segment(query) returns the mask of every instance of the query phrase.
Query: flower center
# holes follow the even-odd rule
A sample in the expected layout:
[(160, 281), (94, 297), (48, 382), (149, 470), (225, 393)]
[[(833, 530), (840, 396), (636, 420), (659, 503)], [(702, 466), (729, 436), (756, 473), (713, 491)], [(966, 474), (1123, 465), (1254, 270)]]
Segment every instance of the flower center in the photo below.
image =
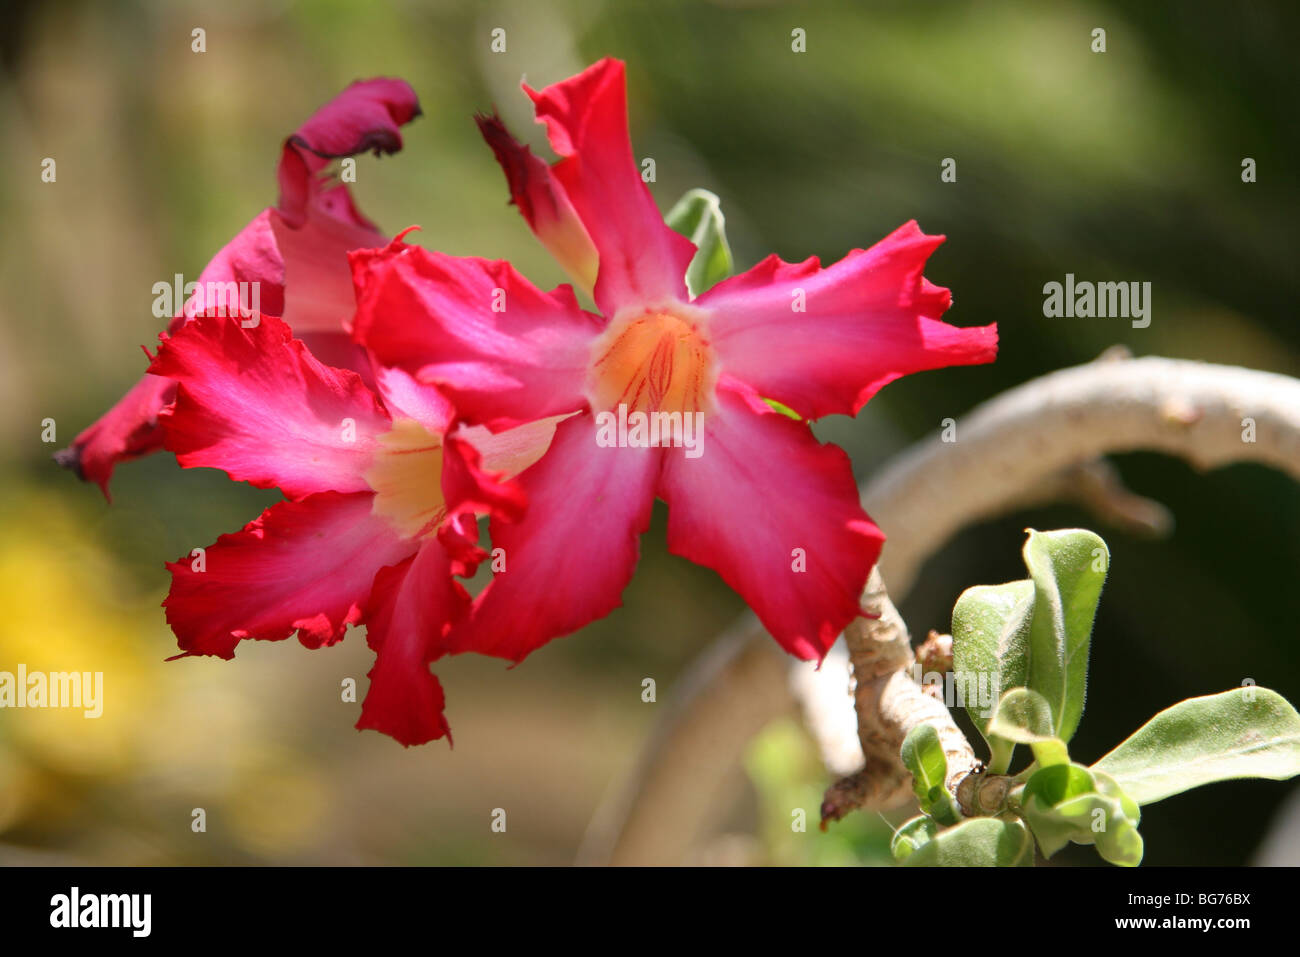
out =
[(441, 440), (412, 419), (397, 419), (391, 430), (378, 437), (379, 448), (363, 477), (375, 492), (372, 512), (385, 520), (403, 537), (412, 538), (433, 533), (444, 515), (445, 507), (441, 486), (442, 456)]
[(710, 409), (714, 375), (712, 352), (698, 322), (673, 312), (648, 311), (627, 321), (615, 324), (597, 339), (593, 348), (587, 395), (594, 411), (612, 411), (625, 404), (629, 412), (706, 412)]

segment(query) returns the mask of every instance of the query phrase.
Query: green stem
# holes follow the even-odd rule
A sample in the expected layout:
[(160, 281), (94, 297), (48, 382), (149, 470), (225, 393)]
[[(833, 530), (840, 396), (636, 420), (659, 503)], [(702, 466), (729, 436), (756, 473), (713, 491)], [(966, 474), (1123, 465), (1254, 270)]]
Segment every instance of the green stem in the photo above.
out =
[(993, 737), (991, 744), (991, 755), (988, 767), (989, 772), (995, 774), (1007, 774), (1015, 747), (1015, 743), (1005, 739)]

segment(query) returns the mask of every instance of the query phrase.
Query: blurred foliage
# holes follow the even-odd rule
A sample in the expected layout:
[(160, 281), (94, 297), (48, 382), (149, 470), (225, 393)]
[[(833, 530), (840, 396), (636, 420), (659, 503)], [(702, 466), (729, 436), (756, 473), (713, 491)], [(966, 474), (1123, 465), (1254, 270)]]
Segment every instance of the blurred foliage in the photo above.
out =
[(890, 840), (895, 826), (883, 817), (864, 813), (852, 815), (822, 832), (819, 827), (819, 811), (828, 780), (815, 747), (805, 730), (793, 720), (783, 719), (772, 723), (752, 741), (745, 758), (746, 770), (756, 790), (759, 804), (759, 832), (763, 854), (762, 863), (784, 866), (843, 866), (855, 864), (883, 865), (892, 863)]
[[(953, 323), (1000, 322), (1002, 349), (996, 365), (915, 375), (890, 386), (857, 418), (819, 422), (818, 433), (845, 446), (864, 477), (900, 448), (1003, 389), (1123, 343), (1136, 352), (1231, 362), (1292, 374), (1300, 371), (1295, 245), (1297, 136), (1292, 40), (1300, 23), (1295, 4), (1020, 2), (546, 2), (162, 0), (10, 0), (0, 47), (0, 420), (7, 614), (0, 626), (0, 665), (105, 661), (108, 709), (100, 724), (59, 714), (0, 715), (0, 856), (56, 853), (90, 861), (567, 862), (603, 790), (629, 768), (657, 713), (639, 698), (642, 677), (655, 676), (663, 693), (742, 605), (715, 575), (666, 554), (659, 508), (623, 608), (578, 636), (556, 642), (507, 675), (499, 662), (459, 659), (441, 667), (457, 744), (405, 751), (378, 735), (352, 732), (357, 707), (338, 701), (340, 678), (364, 676), (369, 656), (359, 636), (312, 655), (288, 643), (242, 648), (236, 661), (160, 661), (175, 650), (157, 602), (167, 587), (162, 563), (249, 521), (275, 496), (157, 457), (120, 468), (111, 508), (50, 463), (39, 422), (54, 417), (62, 446), (139, 376), (160, 323), (150, 313), (152, 283), (182, 271), (188, 278), (273, 196), (281, 139), (349, 80), (379, 73), (408, 78), (425, 107), (398, 156), (358, 162), (360, 207), (390, 232), (420, 222), (419, 242), (454, 253), (507, 258), (544, 287), (565, 279), (520, 221), (470, 115), (495, 103), (515, 130), (545, 151), (517, 81), (554, 82), (605, 54), (628, 60), (634, 150), (656, 160), (661, 208), (695, 186), (719, 195), (738, 271), (769, 253), (831, 261), (912, 219), (948, 237), (926, 274), (954, 290)], [(1172, 507), (1179, 526), (1169, 541), (1139, 541), (1106, 531), (1116, 575), (1098, 619), (1089, 720), (1076, 739), (1083, 753), (1101, 753), (1167, 702), (1254, 680), (1299, 698), (1300, 496), (1290, 479), (1251, 465), (1202, 474), (1155, 454), (1120, 458), (1129, 486)], [(1248, 781), (1171, 799), (1145, 831), (1148, 864), (1190, 863), (1189, 828), (1203, 835), (1195, 863), (1249, 861), (1285, 788)], [(902, 609), (914, 632), (947, 628), (955, 599), (969, 584), (1015, 579), (1021, 528), (1092, 525), (1088, 515), (1062, 506), (969, 528), (932, 561)], [(1064, 276), (1153, 282), (1153, 324), (1140, 331), (1121, 321), (1043, 319), (1041, 287)], [(810, 830), (801, 852), (765, 823), (765, 857), (792, 863), (818, 840)], [(1222, 801), (1253, 802), (1259, 818), (1204, 827)], [(489, 813), (510, 809), (509, 835), (490, 834)], [(58, 158), (57, 184), (39, 182), (40, 159)], [(208, 834), (189, 831), (193, 807), (209, 809)], [(488, 52), (494, 26), (508, 29), (507, 53)], [(1089, 53), (1089, 32), (1105, 27), (1109, 51)], [(1243, 156), (1258, 160), (1259, 182), (1240, 182)], [(957, 159), (957, 183), (939, 182), (942, 158)], [(193, 27), (207, 29), (207, 53), (190, 52)], [(790, 52), (792, 28), (807, 30), (807, 53)]]

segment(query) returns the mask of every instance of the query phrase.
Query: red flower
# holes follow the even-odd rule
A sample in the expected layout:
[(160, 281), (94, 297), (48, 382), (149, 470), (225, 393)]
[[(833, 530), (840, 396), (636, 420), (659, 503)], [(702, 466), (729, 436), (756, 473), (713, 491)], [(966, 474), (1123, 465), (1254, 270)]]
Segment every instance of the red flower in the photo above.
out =
[[(669, 503), (669, 550), (715, 569), (747, 601), (779, 643), (801, 658), (819, 658), (859, 610), (858, 598), (884, 538), (861, 508), (846, 454), (816, 441), (807, 425), (777, 412), (765, 399), (776, 400), (809, 420), (831, 413), (854, 414), (883, 384), (912, 371), (992, 361), (996, 352), (996, 327), (960, 329), (939, 321), (951, 295), (923, 278), (924, 264), (943, 238), (927, 236), (914, 223), (824, 269), (816, 259), (790, 265), (773, 256), (691, 301), (683, 279), (696, 247), (666, 225), (638, 172), (628, 138), (623, 64), (606, 59), (570, 79), (530, 95), (561, 161), (549, 168), (513, 141), (496, 119), (480, 122), (505, 170), (514, 200), (539, 236), (577, 277), (588, 273), (582, 236), (599, 257), (593, 296), (602, 316), (583, 311), (568, 286), (541, 293), (507, 263), (446, 256), (401, 243), (356, 258), (358, 287), (365, 289), (353, 333), (384, 364), (400, 367), (444, 390), (465, 418), (497, 430), (550, 416), (563, 416), (550, 449), (519, 478), (531, 504), (519, 524), (492, 523), (493, 545), (504, 548), (506, 563), (448, 639), (453, 646), (518, 660), (553, 637), (572, 631), (616, 608), (638, 558), (638, 536), (647, 527), (655, 495)], [(611, 434), (635, 444), (621, 426), (635, 414), (678, 426), (682, 446), (688, 421), (703, 421), (696, 447), (607, 447)]]
[(348, 625), (365, 621), (376, 658), (358, 727), (377, 729), (410, 746), (447, 735), (442, 688), (428, 664), (445, 652), (447, 631), (469, 606), (469, 597), (453, 576), (471, 574), (483, 556), (476, 544), (475, 512), (514, 519), (523, 508), (520, 493), (485, 470), (474, 447), (451, 429), (455, 412), (442, 394), (395, 369), (378, 370), (376, 396), (356, 372), (324, 366), (280, 319), (264, 315), (256, 326), (246, 329), (238, 319), (198, 317), (164, 340), (149, 372), (176, 383), (175, 402), (159, 414), (165, 445), (185, 467), (212, 466), (259, 487), (279, 487), (288, 497), (237, 533), (223, 536), (207, 549), (168, 565), (174, 580), (164, 605), (183, 654), (231, 658), (241, 639), (282, 640), (294, 633), (310, 649), (339, 642)]
[[(372, 150), (376, 153), (394, 153), (403, 146), (399, 127), (421, 113), (415, 94), (403, 80), (380, 78), (354, 83), (319, 110), (284, 143), (279, 168), (280, 197), (277, 206), (262, 211), (210, 261), (198, 278), (199, 290), (167, 330), (174, 333), (189, 316), (205, 312), (204, 291), (226, 283), (257, 283), (260, 310), (282, 316), (319, 357), (337, 365), (364, 370), (366, 364), (346, 333), (353, 308), (353, 289), (345, 255), (349, 250), (376, 246), (388, 240), (356, 208), (346, 184), (328, 182), (323, 173), (330, 160)], [(157, 414), (174, 400), (174, 384), (147, 374), (116, 405), (55, 456), (58, 462), (107, 490), (116, 463), (159, 450), (162, 440)]]

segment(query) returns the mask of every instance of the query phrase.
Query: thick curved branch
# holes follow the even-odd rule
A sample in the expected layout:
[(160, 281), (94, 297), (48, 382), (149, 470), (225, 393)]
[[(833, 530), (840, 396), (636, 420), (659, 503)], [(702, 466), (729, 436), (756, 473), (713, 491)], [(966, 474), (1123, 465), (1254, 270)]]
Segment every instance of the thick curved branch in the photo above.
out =
[[(881, 571), (897, 600), (906, 594), (922, 564), (962, 527), (1018, 508), (1110, 452), (1158, 450), (1207, 468), (1246, 461), (1272, 465), (1300, 480), (1300, 380), (1276, 374), (1184, 360), (1106, 357), (1100, 361), (1056, 372), (1021, 385), (978, 407), (957, 425), (956, 441), (925, 440), (899, 454), (862, 490), (864, 507), (891, 536), (882, 556)], [(604, 808), (589, 832), (580, 858), (589, 863), (681, 862), (698, 837), (672, 816), (674, 808), (710, 801), (735, 767), (755, 722), (754, 707), (762, 707), (769, 719), (787, 712), (790, 696), (776, 669), (753, 670), (754, 655), (779, 656), (779, 650), (748, 613), (731, 629), (728, 647), (709, 652), (711, 678), (678, 697), (639, 765), (644, 769), (657, 767), (684, 748), (696, 756), (688, 774), (636, 776), (625, 787), (619, 803)], [(836, 717), (835, 696), (843, 695), (843, 708), (849, 708), (849, 675), (829, 657), (815, 681), (797, 678), (795, 689), (813, 687), (821, 717), (810, 722), (833, 772), (844, 773), (865, 761), (842, 731), (858, 724)], [(744, 712), (747, 720), (733, 729), (722, 715)], [(746, 684), (744, 673), (765, 677)], [(649, 842), (656, 852), (641, 856)], [(643, 836), (630, 843), (626, 834)]]
[(880, 567), (895, 597), (906, 593), (922, 563), (959, 530), (977, 520), (1003, 513), (1063, 470), (1114, 453), (1141, 450), (1165, 452), (1205, 469), (1237, 462), (1257, 462), (1275, 467), (1300, 480), (1300, 380), (1277, 374), (1191, 361), (1152, 357), (1092, 362), (1035, 379), (982, 405), (956, 426), (956, 442), (944, 443), (939, 436), (915, 445), (895, 458), (864, 491), (864, 506), (891, 536)]
[[(827, 791), (821, 809), (822, 826), (860, 807), (893, 808), (912, 797), (910, 776), (899, 760), (899, 751), (908, 732), (921, 723), (931, 723), (937, 731), (947, 759), (946, 784), (954, 794), (963, 777), (980, 766), (971, 746), (943, 702), (922, 690), (910, 670), (916, 660), (905, 623), (890, 599), (877, 568), (867, 582), (862, 601), (864, 615), (845, 628), (844, 637), (853, 678), (853, 705), (857, 718), (857, 768), (834, 783)], [(841, 702), (816, 702), (820, 706), (845, 705)]]

